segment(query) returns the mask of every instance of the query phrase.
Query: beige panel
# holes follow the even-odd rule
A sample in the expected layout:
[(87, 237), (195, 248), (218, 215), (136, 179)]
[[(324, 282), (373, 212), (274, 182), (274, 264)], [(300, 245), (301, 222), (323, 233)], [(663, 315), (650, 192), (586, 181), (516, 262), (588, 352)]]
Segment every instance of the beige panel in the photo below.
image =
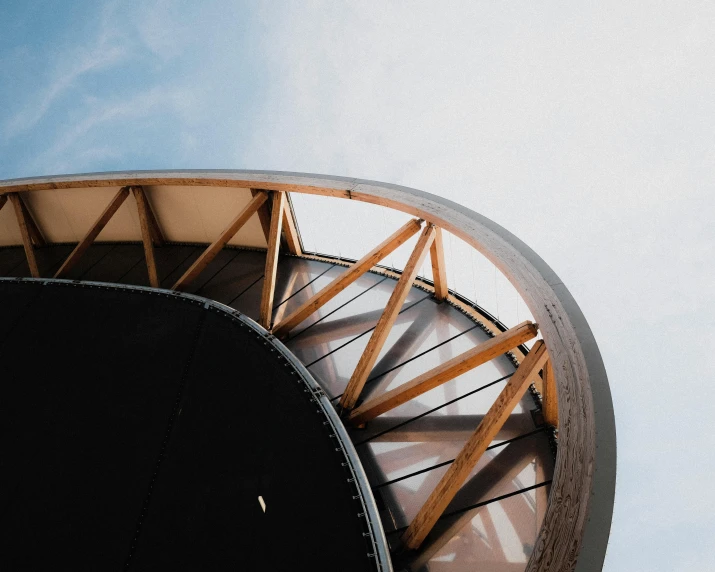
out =
[(197, 216), (198, 210), (193, 188), (182, 186), (148, 186), (145, 190), (166, 240), (172, 242), (187, 242), (206, 243), (211, 241), (207, 235), (201, 217)]
[[(49, 192), (37, 191), (22, 194), (47, 240), (51, 243), (64, 242), (79, 242), (95, 222), (118, 191), (120, 187), (60, 189)], [(141, 241), (137, 210), (133, 200), (130, 196), (118, 210), (99, 235), (96, 241)]]
[[(207, 242), (213, 241), (231, 221), (235, 216), (243, 210), (252, 198), (250, 189), (242, 189), (222, 187), (192, 187), (198, 211), (208, 238)], [(254, 215), (227, 244), (266, 248), (267, 245), (258, 216)]]
[(22, 240), (12, 204), (8, 200), (0, 212), (0, 246), (15, 245), (22, 244)]
[[(251, 198), (250, 189), (216, 187), (163, 186), (146, 187), (145, 190), (167, 240), (177, 242), (211, 243), (235, 215), (247, 205)], [(25, 192), (21, 194), (49, 243), (79, 242), (113, 198), (120, 187), (90, 187)], [(137, 208), (133, 196), (129, 196), (99, 235), (96, 241), (141, 241), (141, 236)], [(266, 248), (266, 241), (258, 217), (254, 215), (228, 244), (262, 248)], [(22, 242), (13, 209), (7, 206), (0, 211), (0, 245), (18, 245)]]
[(56, 192), (48, 193), (37, 191), (23, 193), (22, 197), (36, 222), (45, 239), (48, 243), (71, 242), (78, 242), (79, 240), (69, 218), (63, 211), (60, 194), (76, 191), (61, 190)]
[[(249, 189), (216, 187), (162, 186), (145, 187), (167, 241), (209, 243), (214, 241), (234, 217), (248, 204), (252, 197)], [(258, 217), (253, 216), (228, 244), (265, 248), (267, 246)]]

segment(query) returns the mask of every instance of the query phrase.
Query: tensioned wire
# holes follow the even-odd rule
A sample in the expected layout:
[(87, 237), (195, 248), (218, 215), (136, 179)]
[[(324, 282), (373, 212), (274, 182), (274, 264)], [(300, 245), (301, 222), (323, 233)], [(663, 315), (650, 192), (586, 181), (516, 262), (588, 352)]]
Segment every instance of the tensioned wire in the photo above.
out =
[[(447, 518), (453, 516), (496, 502), (545, 486), (550, 485), (553, 481), (550, 479), (540, 483), (514, 491), (477, 503), (448, 512), (441, 515), (438, 520), (442, 520)], [(406, 526), (384, 532), (388, 535), (401, 532), (407, 530), (408, 526)]]

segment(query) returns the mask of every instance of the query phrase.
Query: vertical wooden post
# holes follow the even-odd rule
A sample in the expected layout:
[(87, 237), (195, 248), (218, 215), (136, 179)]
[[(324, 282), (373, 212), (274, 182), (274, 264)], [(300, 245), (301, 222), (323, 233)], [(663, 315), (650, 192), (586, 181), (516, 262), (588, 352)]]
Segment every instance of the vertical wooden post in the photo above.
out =
[(285, 197), (284, 193), (279, 191), (272, 191), (272, 197), (271, 220), (267, 252), (262, 295), (261, 302), (259, 323), (269, 330), (271, 325), (275, 287), (277, 272), (278, 257), (280, 245), (280, 236), (284, 209)]
[(40, 274), (37, 263), (34, 251), (33, 242), (30, 232), (30, 228), (34, 223), (29, 223), (27, 215), (29, 214), (24, 205), (20, 196), (16, 193), (10, 193), (9, 198), (14, 208), (16, 217), (22, 238), (25, 252), (30, 272), (32, 277), (39, 278)]
[(139, 216), (142, 238), (150, 284), (153, 288), (158, 288), (160, 285), (157, 272), (152, 237), (151, 224), (148, 213), (149, 207), (142, 188), (136, 186), (131, 188), (137, 205)]
[(446, 266), (443, 247), (442, 230), (436, 226), (435, 238), (431, 246), (430, 254), (435, 294), (437, 300), (443, 300), (447, 297), (448, 293), (446, 270)]

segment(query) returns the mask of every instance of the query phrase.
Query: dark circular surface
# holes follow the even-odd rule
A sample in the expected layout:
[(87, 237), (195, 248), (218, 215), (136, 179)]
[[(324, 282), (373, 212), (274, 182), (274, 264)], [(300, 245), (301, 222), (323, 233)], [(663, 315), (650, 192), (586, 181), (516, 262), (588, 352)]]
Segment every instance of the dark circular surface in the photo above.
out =
[(176, 570), (180, 569), (243, 570), (375, 570), (363, 512), (343, 451), (312, 391), (282, 353), (245, 321), (200, 300), (147, 290), (35, 281), (0, 281), (3, 315), (0, 321), (1, 380), (0, 419), (0, 549), (4, 570), (72, 569), (77, 570)]

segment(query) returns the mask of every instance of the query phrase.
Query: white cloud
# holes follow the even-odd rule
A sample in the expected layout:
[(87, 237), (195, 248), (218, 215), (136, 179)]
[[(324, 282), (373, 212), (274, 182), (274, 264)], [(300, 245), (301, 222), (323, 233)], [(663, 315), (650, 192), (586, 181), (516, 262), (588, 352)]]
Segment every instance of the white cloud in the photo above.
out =
[[(715, 164), (715, 47), (711, 31), (715, 8), (711, 3), (603, 3), (595, 5), (521, 2), (448, 4), (364, 4), (347, 8), (327, 2), (266, 8), (264, 45), (271, 88), (261, 112), (251, 124), (251, 140), (236, 153), (243, 166), (373, 178), (422, 188), (473, 208), (514, 231), (551, 264), (574, 294), (600, 342), (614, 395), (619, 434), (619, 486), (607, 570), (631, 570), (638, 556), (671, 536), (683, 540), (676, 550), (648, 562), (650, 570), (670, 570), (687, 562), (709, 562), (708, 547), (690, 543), (681, 531), (689, 525), (715, 534), (712, 513), (715, 495), (707, 480), (714, 468), (710, 400), (702, 396), (713, 371), (710, 358), (715, 320), (714, 214)], [(301, 214), (315, 223), (301, 227), (309, 245), (333, 251), (342, 246), (324, 237), (340, 235), (351, 207), (313, 201)], [(369, 235), (384, 234), (379, 223)]]

